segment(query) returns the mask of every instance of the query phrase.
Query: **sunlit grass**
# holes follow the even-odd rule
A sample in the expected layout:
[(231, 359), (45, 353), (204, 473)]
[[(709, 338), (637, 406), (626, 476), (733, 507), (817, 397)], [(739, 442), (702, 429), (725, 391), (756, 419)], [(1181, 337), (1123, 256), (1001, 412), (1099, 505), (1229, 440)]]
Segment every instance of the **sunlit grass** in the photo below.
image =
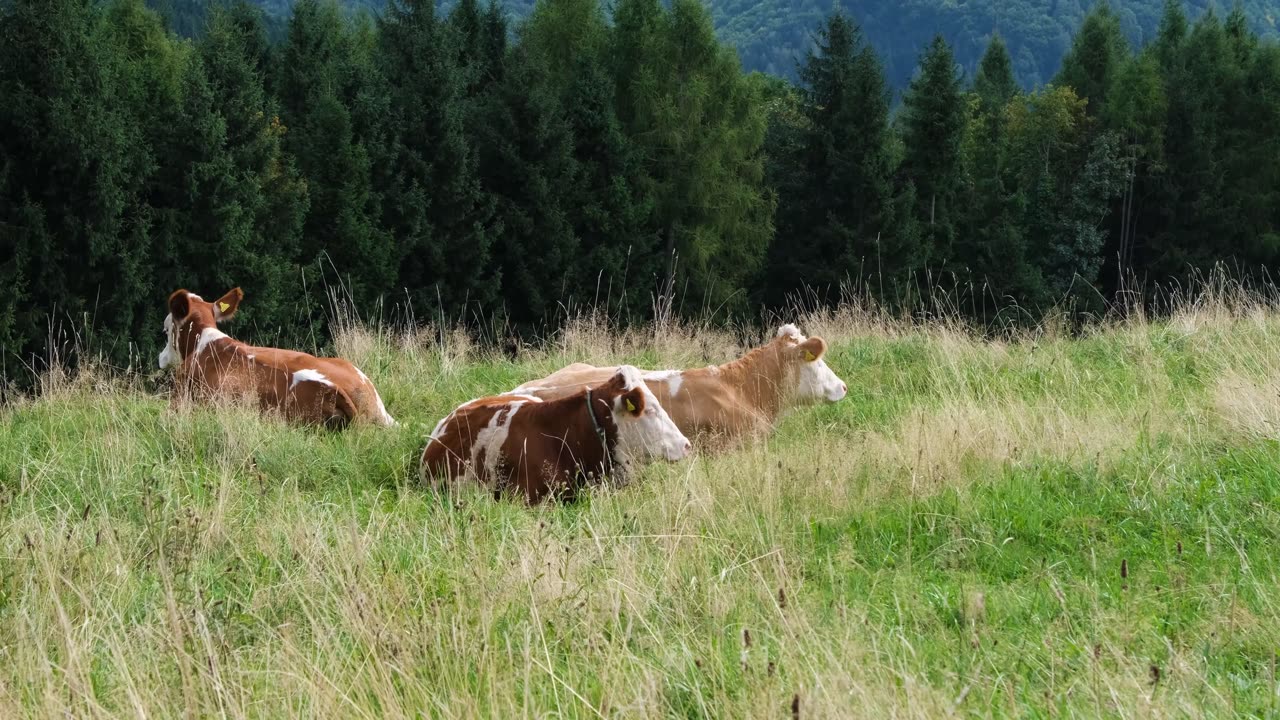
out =
[(705, 327), (617, 334), (592, 323), (577, 323), (543, 350), (507, 359), (482, 354), (458, 335), (346, 329), (336, 344), (374, 379), (401, 427), (330, 434), (285, 426), (240, 408), (177, 408), (141, 384), (88, 371), (0, 412), (0, 716), (326, 716), (788, 717), (795, 701), (802, 717), (1101, 715), (1273, 715), (1279, 711), (1280, 571), (1280, 316), (1261, 307), (1189, 306), (1169, 321), (1112, 323), (1074, 339), (1048, 333), (986, 342), (955, 326), (903, 323), (850, 313), (808, 318), (803, 327), (830, 342), (829, 362), (851, 387), (843, 403), (792, 412), (769, 441), (679, 464), (651, 466), (627, 489), (594, 491), (576, 505), (529, 508), (466, 490), (442, 497), (409, 482), (425, 432), (460, 401), (508, 389), (574, 360), (689, 366), (728, 360), (739, 350), (731, 336)]

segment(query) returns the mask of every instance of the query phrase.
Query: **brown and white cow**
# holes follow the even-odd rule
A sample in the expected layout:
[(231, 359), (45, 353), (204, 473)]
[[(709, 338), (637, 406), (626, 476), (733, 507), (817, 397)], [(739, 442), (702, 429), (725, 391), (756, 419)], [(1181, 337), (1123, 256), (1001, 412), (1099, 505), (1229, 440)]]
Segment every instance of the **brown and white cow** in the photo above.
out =
[(463, 404), (436, 425), (421, 455), (420, 475), (425, 483), (452, 482), (470, 478), (496, 493), (520, 493), (531, 505), (551, 496), (570, 500), (579, 488), (601, 481), (607, 474), (614, 482), (624, 481), (628, 472), (640, 463), (659, 457), (675, 462), (689, 454), (691, 446), (631, 366), (622, 366), (589, 388), (581, 388), (561, 398), (545, 402), (535, 397), (508, 394), (474, 400)]
[[(789, 408), (823, 402), (838, 402), (848, 393), (845, 383), (831, 371), (823, 359), (827, 346), (822, 338), (806, 338), (792, 323), (780, 327), (772, 341), (727, 364), (684, 370), (641, 371), (644, 381), (681, 431), (690, 437), (734, 439), (750, 436), (762, 436), (771, 431), (777, 418)], [(529, 382), (509, 392), (549, 400), (574, 393), (609, 376), (616, 368), (574, 363), (542, 379)]]
[(251, 346), (231, 338), (215, 327), (235, 315), (244, 293), (237, 287), (212, 304), (183, 288), (172, 293), (168, 302), (169, 313), (164, 322), (168, 343), (158, 358), (161, 369), (176, 367), (175, 399), (189, 396), (204, 400), (221, 397), (254, 399), (263, 411), (280, 411), (290, 421), (340, 428), (359, 418), (384, 426), (395, 426), (372, 382), (356, 366), (341, 358), (319, 358), (303, 352)]

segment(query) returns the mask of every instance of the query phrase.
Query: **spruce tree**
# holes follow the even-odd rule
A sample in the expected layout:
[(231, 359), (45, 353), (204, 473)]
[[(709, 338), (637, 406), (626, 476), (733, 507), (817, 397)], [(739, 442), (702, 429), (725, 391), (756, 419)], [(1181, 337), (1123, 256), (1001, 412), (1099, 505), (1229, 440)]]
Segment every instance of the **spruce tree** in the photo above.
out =
[(955, 207), (961, 181), (960, 149), (966, 129), (967, 111), (962, 96), (961, 83), (951, 49), (939, 35), (935, 37), (921, 58), (919, 73), (912, 83), (904, 99), (903, 114), (903, 139), (905, 150), (901, 170), (914, 186), (917, 203), (915, 215), (921, 234), (921, 245), (925, 263), (933, 262), (946, 263), (951, 257), (959, 208)]
[(465, 82), (459, 70), (454, 42), (436, 17), (430, 0), (397, 0), (391, 4), (381, 22), (379, 55), (389, 97), (387, 141), (374, 159), (383, 202), (383, 225), (392, 233), (398, 248), (398, 287), (419, 310), (436, 307), (438, 297), (447, 312), (460, 313), (468, 301), (488, 308), (497, 297), (501, 279), (490, 263), (493, 201), (482, 192), (476, 167), (476, 155), (465, 133)]
[(738, 291), (760, 264), (772, 231), (772, 204), (763, 187), (763, 140), (765, 128), (757, 81), (743, 76), (734, 52), (717, 41), (707, 9), (695, 0), (675, 0), (669, 12), (656, 0), (622, 0), (616, 11), (611, 43), (619, 96), (619, 119), (645, 162), (646, 191), (653, 199), (651, 227), (663, 237), (664, 285), (669, 298), (676, 287), (674, 275), (678, 258), (693, 302), (687, 308), (717, 309), (742, 300)]
[(237, 319), (247, 330), (256, 321), (274, 333), (281, 327), (298, 326), (298, 302), (302, 292), (299, 253), (303, 222), (308, 207), (307, 190), (281, 143), (287, 129), (265, 87), (259, 64), (257, 39), (263, 32), (247, 24), (249, 15), (216, 9), (210, 20), (209, 32), (197, 45), (198, 62), (192, 62), (185, 80), (184, 119), (191, 127), (175, 134), (174, 158), (189, 158), (178, 170), (185, 175), (177, 208), (188, 213), (178, 251), (183, 259), (177, 284), (215, 292), (241, 285), (250, 296)]
[(1012, 60), (1001, 37), (997, 34), (992, 37), (981, 60), (973, 82), (972, 91), (981, 99), (981, 110), (988, 115), (1002, 113), (1007, 103), (1020, 91), (1013, 73)]
[(770, 304), (781, 304), (787, 295), (807, 286), (822, 300), (836, 300), (841, 285), (848, 279), (894, 296), (897, 282), (919, 261), (915, 237), (901, 233), (895, 222), (889, 135), (889, 93), (879, 61), (849, 17), (838, 13), (829, 17), (817, 35), (816, 50), (809, 53), (799, 71), (802, 82), (801, 119), (797, 125), (792, 154), (778, 172), (777, 236), (770, 250), (765, 288)]
[[(283, 119), (290, 129), (283, 139), (307, 183), (310, 199), (301, 248), (302, 261), (332, 282), (338, 281), (358, 310), (368, 310), (395, 284), (397, 260), (391, 237), (380, 225), (379, 197), (373, 192), (370, 155), (351, 110), (362, 95), (375, 90), (366, 82), (369, 76), (355, 40), (333, 0), (300, 0), (295, 6), (285, 45), (281, 48), (277, 84)], [(312, 287), (321, 293), (323, 285), (315, 281)], [(324, 297), (319, 297), (315, 307), (324, 307)]]
[(539, 327), (575, 289), (573, 273), (578, 244), (563, 204), (565, 191), (575, 185), (577, 168), (573, 156), (573, 139), (558, 98), (537, 58), (518, 49), (503, 79), (486, 95), (477, 145), (482, 186), (496, 202), (495, 257), (502, 272), (502, 298), (506, 315), (521, 328)]
[(7, 236), (3, 272), (13, 283), (0, 288), (0, 345), (26, 362), (42, 351), (50, 320), (82, 327), (87, 321), (105, 332), (97, 348), (121, 364), (129, 358), (130, 340), (153, 326), (145, 322), (154, 295), (148, 265), (148, 222), (140, 201), (152, 159), (129, 103), (131, 94), (124, 81), (125, 58), (113, 44), (99, 5), (87, 0), (16, 0), (0, 5), (0, 152), (5, 164), (0, 169), (0, 235)]
[(1074, 37), (1069, 51), (1055, 80), (1055, 84), (1071, 86), (1078, 96), (1088, 100), (1088, 112), (1091, 117), (1103, 116), (1105, 103), (1116, 74), (1129, 54), (1128, 43), (1121, 30), (1119, 18), (1106, 2), (1101, 2), (1091, 11)]

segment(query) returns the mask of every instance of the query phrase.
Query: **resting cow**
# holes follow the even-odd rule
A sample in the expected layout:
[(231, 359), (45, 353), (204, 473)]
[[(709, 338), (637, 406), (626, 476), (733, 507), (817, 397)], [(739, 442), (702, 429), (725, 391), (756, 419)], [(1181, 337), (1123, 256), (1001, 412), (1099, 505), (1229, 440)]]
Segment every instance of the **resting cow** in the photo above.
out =
[(341, 358), (319, 358), (302, 352), (250, 346), (233, 339), (216, 328), (217, 323), (234, 317), (244, 293), (237, 287), (212, 304), (188, 290), (176, 290), (168, 300), (169, 313), (164, 322), (168, 343), (158, 359), (161, 369), (177, 366), (175, 399), (191, 396), (204, 401), (219, 397), (254, 399), (262, 411), (280, 411), (290, 421), (340, 428), (359, 418), (384, 426), (395, 425), (372, 382), (356, 367)]
[[(821, 337), (807, 338), (792, 324), (780, 326), (774, 340), (736, 360), (722, 365), (685, 370), (641, 371), (643, 379), (675, 423), (688, 436), (717, 436), (731, 440), (747, 436), (763, 436), (772, 430), (775, 420), (785, 411), (796, 406), (841, 400), (847, 393), (846, 384), (830, 370), (823, 359), (827, 346)], [(509, 392), (549, 400), (580, 391), (582, 387), (599, 382), (614, 372), (616, 368), (574, 363), (540, 380), (529, 382)]]
[(570, 500), (580, 487), (600, 481), (607, 475), (615, 481), (622, 480), (631, 467), (658, 456), (676, 462), (687, 455), (691, 447), (687, 438), (681, 433), (639, 377), (639, 370), (623, 365), (589, 388), (582, 388), (559, 399), (545, 402), (532, 396), (506, 395), (476, 399), (460, 406), (438, 424), (426, 442), (419, 471), (424, 482), (455, 482), (469, 477), (496, 493), (521, 493), (531, 505), (550, 495)]

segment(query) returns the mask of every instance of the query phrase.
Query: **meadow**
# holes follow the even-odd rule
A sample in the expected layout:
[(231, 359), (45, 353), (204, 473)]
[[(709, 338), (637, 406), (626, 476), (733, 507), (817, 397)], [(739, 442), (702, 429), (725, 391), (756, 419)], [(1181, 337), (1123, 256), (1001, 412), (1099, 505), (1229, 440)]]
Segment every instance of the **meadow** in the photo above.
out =
[(596, 489), (574, 504), (530, 508), (467, 489), (442, 495), (416, 485), (414, 462), (429, 428), (460, 401), (507, 389), (576, 360), (684, 367), (729, 360), (743, 349), (734, 335), (703, 324), (619, 332), (587, 319), (567, 325), (547, 346), (511, 357), (477, 350), (463, 334), (342, 326), (335, 347), (373, 377), (400, 428), (357, 427), (340, 434), (292, 428), (240, 407), (171, 408), (156, 377), (128, 377), (96, 368), (45, 377), (39, 394), (0, 408), (0, 717), (736, 717), (1277, 716), (1280, 627), (1280, 310), (1266, 299), (1217, 297), (1187, 303), (1159, 322), (1133, 316), (1069, 334), (1052, 325), (1000, 339), (982, 338), (959, 323), (907, 321), (852, 307), (798, 318), (803, 331), (829, 340), (828, 363), (850, 386), (845, 401), (788, 414), (769, 441), (647, 469), (628, 487)]

